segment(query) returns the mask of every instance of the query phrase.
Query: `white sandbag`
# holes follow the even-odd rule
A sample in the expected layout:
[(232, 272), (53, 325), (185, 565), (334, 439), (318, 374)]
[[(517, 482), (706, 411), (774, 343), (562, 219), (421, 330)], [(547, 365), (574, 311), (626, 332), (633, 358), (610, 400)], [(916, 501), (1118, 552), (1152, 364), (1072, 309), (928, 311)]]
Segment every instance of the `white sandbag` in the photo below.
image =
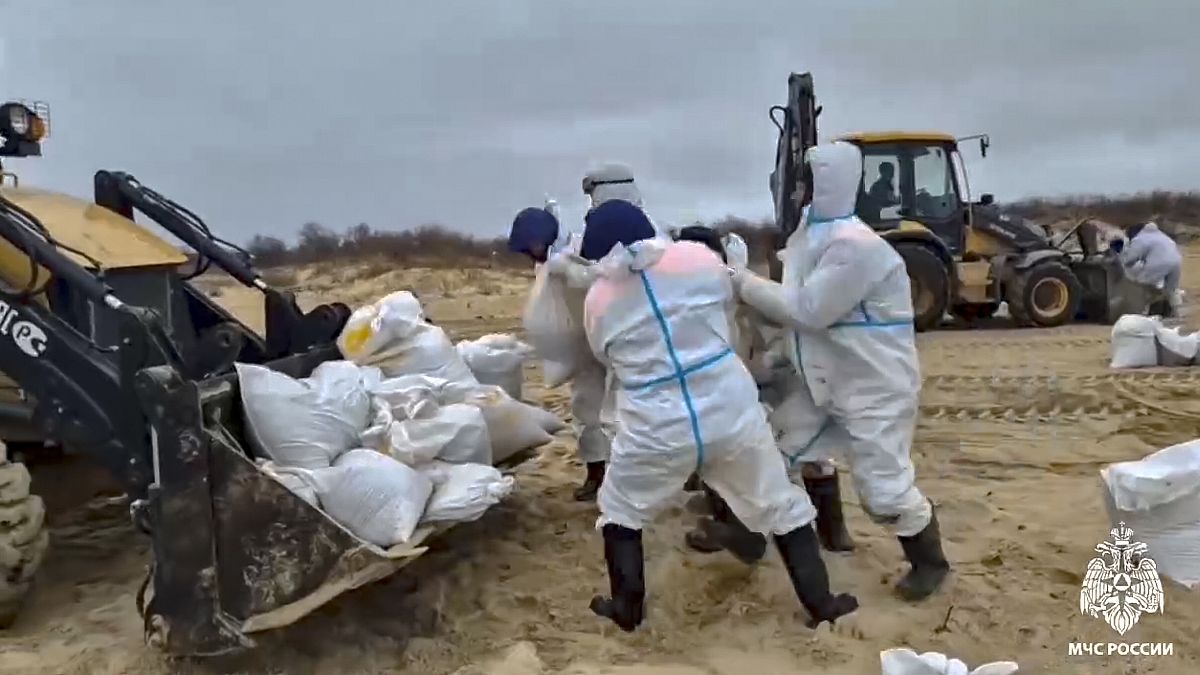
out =
[(440, 327), (426, 324), (419, 327), (404, 340), (391, 349), (374, 358), (369, 364), (378, 366), (387, 378), (409, 375), (425, 375), (457, 382), (476, 383), (477, 380), (460, 356), (453, 344)]
[(239, 363), (235, 364), (249, 439), (256, 455), (274, 460), (280, 464), (314, 469), (328, 467), (339, 454), (353, 447), (369, 421), (370, 399), (362, 383), (360, 371), (351, 362), (335, 361), (322, 364), (309, 379), (299, 380), (263, 366)]
[(1101, 477), (1107, 490), (1106, 503), (1113, 524), (1124, 522), (1133, 532), (1133, 539), (1145, 543), (1148, 548), (1147, 555), (1156, 562), (1159, 572), (1190, 588), (1200, 582), (1200, 439), (1165, 448), (1140, 460), (1112, 464), (1101, 470)]
[(416, 529), (432, 491), (432, 483), (428, 477), (392, 458), (369, 449), (355, 449), (341, 455), (332, 467), (312, 471), (311, 476), (322, 508), (329, 516), (359, 537), (378, 546), (387, 547), (408, 541)]
[(415, 296), (407, 291), (398, 291), (389, 294), (373, 303), (354, 310), (337, 339), (337, 346), (345, 358), (361, 364), (369, 362), (373, 357), (394, 347), (396, 343), (403, 341), (420, 325), (426, 325), (422, 306)]
[[(476, 387), (460, 401), (475, 406), (480, 410), (486, 423), (491, 444), (491, 459), (487, 464), (502, 462), (520, 451), (545, 445), (553, 440), (552, 435), (566, 425), (552, 413), (512, 398), (498, 386), (481, 385)], [(548, 427), (555, 427), (554, 431), (547, 431)]]
[(427, 323), (420, 302), (409, 291), (400, 291), (388, 295), (373, 304), (355, 310), (337, 340), (338, 347), (346, 358), (360, 365), (376, 366), (389, 378), (403, 375), (424, 374), (451, 380), (475, 383), (475, 378), (441, 328)]
[(1155, 333), (1157, 365), (1171, 367), (1180, 367), (1194, 365), (1200, 346), (1200, 332), (1196, 332), (1186, 335), (1181, 335), (1178, 327), (1169, 328), (1160, 325)]
[(417, 467), (436, 459), (457, 463), (475, 462), (490, 465), (492, 461), (492, 445), (485, 416), (477, 406), (465, 404), (451, 404), (438, 408), (432, 416), (423, 418), (395, 420), (389, 425), (384, 436), (385, 445), (380, 451), (410, 466)]
[(524, 308), (522, 322), (526, 338), (541, 359), (554, 361), (563, 364), (572, 364), (582, 348), (586, 348), (586, 337), (584, 332), (581, 313), (583, 292), (569, 289), (564, 279), (557, 275), (550, 274), (547, 265), (542, 265), (539, 269)]
[(564, 362), (549, 360), (542, 360), (543, 372), (543, 384), (548, 389), (554, 388), (562, 385), (569, 381), (574, 375), (577, 365), (576, 361), (568, 362)]
[(1156, 341), (1156, 334), (1162, 323), (1157, 318), (1134, 314), (1127, 314), (1119, 318), (1112, 328), (1111, 337), (1111, 355), (1110, 368), (1135, 368), (1156, 366), (1158, 363)]
[(319, 507), (319, 501), (315, 486), (312, 481), (310, 470), (296, 467), (283, 466), (268, 460), (260, 460), (258, 464), (261, 471), (280, 483), (306, 502), (315, 507)]
[(420, 469), (435, 486), (422, 518), (421, 523), (446, 522), (467, 522), (477, 520), (489, 508), (508, 496), (512, 490), (514, 479), (510, 476), (504, 476), (495, 467), (478, 464), (452, 464), (438, 461)]
[(509, 334), (489, 334), (472, 341), (460, 341), (456, 346), (457, 351), (480, 384), (499, 385), (514, 399), (521, 399), (523, 392), (524, 367), (526, 359), (532, 352), (532, 347)]
[(1010, 675), (1019, 671), (1018, 663), (1011, 661), (994, 662), (980, 666), (972, 670), (961, 660), (950, 658), (939, 652), (927, 652), (919, 655), (913, 650), (905, 648), (882, 650), (880, 656), (882, 675)]

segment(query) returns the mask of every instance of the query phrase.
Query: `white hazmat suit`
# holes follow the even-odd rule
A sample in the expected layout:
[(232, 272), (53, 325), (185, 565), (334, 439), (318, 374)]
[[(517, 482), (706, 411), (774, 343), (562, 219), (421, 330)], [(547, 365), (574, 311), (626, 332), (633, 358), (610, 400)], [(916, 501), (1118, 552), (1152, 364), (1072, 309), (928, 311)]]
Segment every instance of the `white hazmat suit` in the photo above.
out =
[(616, 391), (616, 429), (608, 470), (598, 496), (600, 515), (597, 525), (604, 533), (612, 596), (593, 598), (592, 610), (631, 631), (641, 622), (644, 589), (640, 530), (679, 494), (693, 470), (724, 499), (734, 514), (753, 532), (774, 535), (798, 597), (810, 614), (809, 625), (834, 620), (858, 607), (852, 595), (831, 595), (815, 532), (809, 525), (817, 515), (805, 491), (790, 482), (776, 447), (751, 374), (735, 354), (729, 314), (735, 301), (729, 273), (718, 257), (702, 244), (652, 238), (617, 246), (603, 260), (585, 304), (585, 327), (592, 351), (609, 368)]
[(1139, 283), (1162, 288), (1164, 293), (1174, 306), (1178, 304), (1177, 291), (1179, 287), (1182, 263), (1182, 257), (1175, 242), (1152, 221), (1144, 225), (1140, 232), (1128, 242), (1121, 254), (1121, 261), (1129, 277)]
[[(907, 576), (898, 590), (911, 600), (923, 597), (940, 586), (945, 562), (931, 505), (917, 487), (910, 455), (919, 404), (920, 379), (909, 282), (903, 260), (889, 244), (853, 214), (862, 174), (862, 155), (856, 146), (843, 142), (815, 146), (806, 155), (813, 174), (813, 199), (805, 220), (788, 241), (783, 256), (782, 292), (787, 316), (770, 316), (791, 326), (791, 357), (811, 396), (811, 406), (794, 404), (789, 432), (809, 439), (788, 444), (797, 449), (796, 464), (822, 444), (845, 448), (855, 488), (868, 515), (897, 534), (923, 580)], [(734, 278), (743, 300), (769, 315), (779, 312), (778, 284), (741, 271)], [(915, 591), (908, 582), (921, 581)]]
[[(580, 353), (575, 360), (571, 380), (571, 407), (574, 429), (576, 433), (578, 458), (587, 468), (587, 481), (575, 494), (577, 499), (584, 500), (593, 498), (603, 477), (604, 463), (608, 460), (610, 449), (609, 433), (602, 421), (602, 411), (606, 403), (606, 389), (607, 373), (603, 365), (589, 353)], [(595, 276), (593, 266), (578, 257), (579, 237), (562, 237), (552, 248), (547, 263), (549, 273), (562, 277), (567, 287), (567, 296), (573, 315), (583, 318), (583, 300)]]
[(735, 353), (727, 313), (733, 299), (729, 275), (719, 260), (704, 245), (688, 242), (666, 244), (652, 239), (632, 245), (627, 261), (605, 260), (585, 303), (585, 324), (592, 351), (614, 373), (617, 425), (607, 477), (599, 492), (600, 526), (611, 523), (639, 530), (678, 494), (688, 476), (697, 466), (704, 481), (715, 489), (752, 531), (781, 535), (811, 522), (816, 514), (806, 494), (787, 480), (752, 377)]

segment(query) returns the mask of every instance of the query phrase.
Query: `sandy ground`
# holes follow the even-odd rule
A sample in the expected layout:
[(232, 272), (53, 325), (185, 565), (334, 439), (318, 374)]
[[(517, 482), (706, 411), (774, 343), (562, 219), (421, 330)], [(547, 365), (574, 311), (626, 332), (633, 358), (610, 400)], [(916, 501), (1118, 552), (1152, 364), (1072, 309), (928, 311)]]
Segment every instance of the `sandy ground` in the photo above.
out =
[[(1116, 637), (1103, 622), (1079, 615), (1078, 596), (1083, 570), (1108, 530), (1097, 471), (1106, 463), (1143, 456), (1156, 448), (1200, 436), (1200, 403), (1193, 394), (1198, 379), (1188, 371), (1113, 373), (1107, 370), (1108, 328), (1082, 326), (1051, 330), (947, 330), (919, 337), (925, 383), (915, 455), (920, 485), (939, 504), (946, 549), (957, 572), (945, 591), (917, 607), (893, 599), (889, 586), (904, 568), (898, 544), (864, 517), (846, 485), (849, 525), (861, 548), (851, 556), (825, 555), (836, 588), (856, 592), (863, 609), (835, 630), (807, 631), (776, 553), (751, 569), (724, 555), (703, 556), (684, 549), (681, 537), (692, 521), (680, 502), (647, 533), (649, 619), (640, 632), (628, 636), (590, 614), (586, 603), (607, 585), (593, 506), (569, 499), (581, 473), (567, 433), (521, 469), (514, 496), (476, 523), (458, 527), (436, 543), (434, 550), (398, 575), (340, 598), (294, 626), (265, 636), (258, 649), (234, 659), (196, 663), (168, 660), (144, 646), (133, 599), (147, 560), (147, 542), (130, 528), (124, 506), (76, 486), (91, 476), (85, 466), (38, 467), (38, 483), (52, 505), (53, 550), (28, 609), (13, 629), (0, 635), (0, 673), (442, 673), (516, 675), (635, 673), (670, 675), (821, 673), (877, 674), (879, 650), (899, 646), (947, 652), (971, 663), (1015, 658), (1025, 673), (1200, 673), (1200, 648), (1191, 639), (1200, 623), (1200, 605), (1188, 590), (1166, 581), (1165, 614), (1144, 616), (1128, 640), (1175, 642), (1174, 657), (1067, 657), (1072, 640), (1108, 641)], [(332, 269), (294, 279), (306, 305), (321, 297), (366, 302), (391, 289), (412, 288), (424, 299), (432, 317), (459, 338), (516, 329), (526, 279), (497, 271), (380, 270), (355, 269)], [(543, 391), (531, 367), (527, 397), (567, 416), (566, 391)], [(221, 284), (218, 299), (256, 323), (252, 294)], [(1190, 258), (1184, 281), (1200, 279), (1199, 249)]]

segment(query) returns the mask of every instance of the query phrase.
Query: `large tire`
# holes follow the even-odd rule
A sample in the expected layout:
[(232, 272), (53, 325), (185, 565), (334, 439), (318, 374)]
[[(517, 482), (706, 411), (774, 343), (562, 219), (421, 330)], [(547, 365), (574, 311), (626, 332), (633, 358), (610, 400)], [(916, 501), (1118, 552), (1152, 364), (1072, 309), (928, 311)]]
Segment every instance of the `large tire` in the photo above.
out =
[(1082, 287), (1074, 273), (1063, 263), (1052, 260), (1039, 263), (1017, 274), (1006, 290), (1006, 298), (1011, 316), (1019, 326), (1047, 327), (1061, 326), (1071, 321), (1077, 314), (1082, 298)]
[(0, 629), (9, 627), (15, 619), (48, 548), (48, 533), (44, 525), (45, 508), (41, 498), (30, 494), (30, 476), (24, 464), (6, 462), (4, 449), (0, 445)]
[(950, 276), (948, 268), (941, 258), (928, 246), (922, 244), (909, 242), (900, 242), (894, 245), (906, 265), (912, 296), (915, 330), (925, 331), (938, 326), (944, 317), (948, 306), (948, 291), (950, 283)]

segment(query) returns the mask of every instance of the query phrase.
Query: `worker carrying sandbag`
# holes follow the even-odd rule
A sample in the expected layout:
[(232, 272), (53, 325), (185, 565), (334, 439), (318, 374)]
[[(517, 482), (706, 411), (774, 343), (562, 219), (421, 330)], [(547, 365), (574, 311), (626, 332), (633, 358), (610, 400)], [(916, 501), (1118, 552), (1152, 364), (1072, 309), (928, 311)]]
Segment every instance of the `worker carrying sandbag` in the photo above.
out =
[(1129, 239), (1120, 252), (1120, 259), (1127, 276), (1136, 282), (1162, 289), (1174, 313), (1178, 314), (1182, 299), (1179, 291), (1182, 263), (1182, 257), (1174, 240), (1160, 229), (1154, 221), (1128, 228), (1127, 233)]
[[(804, 156), (813, 173), (812, 201), (800, 228), (790, 236), (782, 255), (783, 285), (737, 269), (732, 278), (742, 300), (792, 328), (790, 356), (812, 399), (812, 414), (807, 417), (809, 446), (836, 429), (847, 438), (846, 452), (854, 483), (865, 511), (875, 522), (886, 525), (898, 538), (911, 568), (896, 585), (897, 594), (910, 601), (922, 600), (940, 587), (949, 571), (932, 505), (917, 487), (910, 455), (919, 403), (920, 377), (909, 282), (903, 260), (887, 242), (854, 215), (855, 198), (862, 174), (862, 155), (856, 146), (841, 141), (812, 147)], [(775, 316), (781, 291), (786, 316)]]
[(641, 530), (682, 491), (683, 484), (693, 470), (725, 500), (739, 519), (755, 532), (774, 535), (797, 595), (810, 616), (811, 627), (855, 611), (858, 601), (848, 594), (832, 595), (815, 533), (810, 525), (816, 515), (805, 491), (790, 483), (757, 395), (753, 377), (734, 353), (728, 312), (735, 300), (728, 270), (710, 250), (696, 243), (663, 241), (642, 212), (630, 203), (616, 200), (601, 205), (589, 216), (580, 255), (598, 262), (598, 276), (585, 301), (584, 324), (592, 352), (607, 366), (620, 393), (616, 399), (616, 426), (608, 472), (598, 496), (600, 515), (596, 526), (602, 531), (611, 593), (593, 598), (591, 610), (630, 632), (642, 622), (645, 585)]
[[(582, 301), (593, 278), (588, 266), (577, 261), (576, 242), (560, 229), (558, 220), (550, 204), (543, 208), (527, 208), (518, 213), (512, 224), (508, 242), (509, 251), (529, 256), (535, 263), (542, 265), (530, 301), (531, 306), (554, 304), (567, 315), (560, 318), (562, 322), (582, 321)], [(535, 333), (530, 335), (530, 340), (544, 358), (552, 358), (552, 363), (569, 362), (564, 371), (571, 383), (571, 408), (578, 440), (577, 449), (579, 458), (586, 468), (585, 482), (573, 493), (576, 500), (585, 501), (594, 499), (603, 479), (609, 452), (609, 439), (601, 423), (601, 409), (604, 403), (606, 390), (606, 370), (588, 353), (581, 326), (577, 326), (581, 332), (577, 344), (568, 336), (561, 340), (565, 345), (557, 354), (545, 354), (546, 346)], [(526, 319), (527, 332), (532, 328)], [(531, 313), (527, 307), (526, 318)]]

